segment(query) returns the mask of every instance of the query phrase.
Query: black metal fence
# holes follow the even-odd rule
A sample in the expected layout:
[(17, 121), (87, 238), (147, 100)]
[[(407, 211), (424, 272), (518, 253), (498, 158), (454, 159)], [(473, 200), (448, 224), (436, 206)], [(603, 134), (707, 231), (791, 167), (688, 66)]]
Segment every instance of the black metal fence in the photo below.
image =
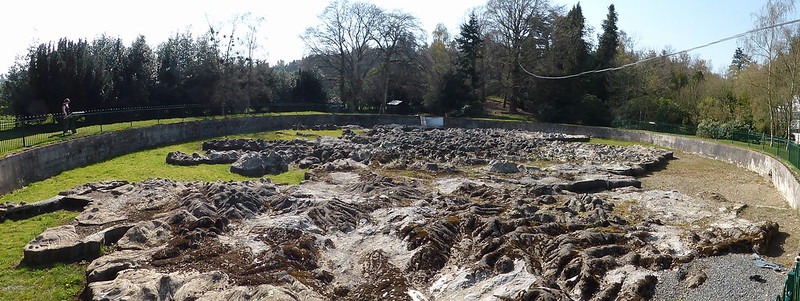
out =
[(233, 108), (222, 105), (179, 105), (144, 107), (137, 107), (77, 112), (71, 117), (75, 120), (77, 132), (74, 136), (66, 129), (63, 113), (34, 116), (7, 116), (0, 118), (0, 155), (5, 153), (24, 148), (49, 143), (78, 136), (84, 136), (136, 127), (167, 123), (181, 122), (191, 119), (226, 118), (230, 116), (250, 115), (271, 112), (303, 111), (340, 112), (342, 107), (334, 105), (298, 103), (273, 104), (259, 111), (247, 108)]
[[(85, 136), (107, 131), (119, 130), (135, 126), (141, 126), (166, 122), (176, 122), (190, 118), (200, 118), (223, 115), (225, 111), (222, 106), (180, 105), (171, 106), (141, 107), (76, 112), (70, 117), (74, 119), (77, 130), (77, 136)], [(0, 153), (4, 153), (18, 149), (47, 143), (69, 138), (72, 133), (67, 128), (63, 113), (34, 116), (28, 116), (8, 117), (0, 121)]]

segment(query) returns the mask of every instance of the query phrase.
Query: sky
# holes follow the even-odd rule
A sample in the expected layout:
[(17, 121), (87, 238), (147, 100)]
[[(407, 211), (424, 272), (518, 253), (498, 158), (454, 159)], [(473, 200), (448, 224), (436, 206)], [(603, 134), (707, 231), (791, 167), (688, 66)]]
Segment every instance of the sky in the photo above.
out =
[[(309, 27), (319, 24), (318, 17), (330, 0), (257, 1), (241, 0), (207, 1), (162, 0), (114, 1), (82, 0), (63, 1), (43, 0), (38, 1), (12, 0), (0, 3), (0, 74), (6, 73), (10, 66), (33, 45), (57, 40), (61, 38), (92, 40), (101, 35), (121, 38), (127, 46), (139, 35), (143, 35), (151, 46), (155, 47), (177, 33), (189, 31), (196, 35), (206, 32), (210, 24), (226, 24), (233, 16), (250, 12), (253, 17), (264, 17), (259, 33), (263, 49), (258, 58), (274, 63), (279, 60), (290, 61), (301, 58), (306, 54), (305, 45), (300, 36)], [(613, 3), (619, 15), (618, 27), (634, 39), (636, 48), (661, 50), (668, 46), (674, 50), (683, 50), (753, 29), (753, 14), (758, 12), (766, 0), (730, 0), (726, 1), (708, 0), (586, 0), (581, 2), (587, 26), (594, 27), (593, 38), (601, 31), (601, 23), (606, 18), (608, 6)], [(361, 0), (373, 3), (387, 10), (400, 9), (419, 18), (425, 31), (429, 34), (438, 23), (443, 23), (453, 36), (458, 35), (459, 27), (471, 10), (486, 4), (487, 0), (434, 1), (430, 0)], [(714, 71), (721, 71), (727, 67), (739, 42), (730, 41), (689, 53), (694, 57), (708, 60)], [(568, 9), (579, 2), (574, 0), (551, 0), (553, 4), (563, 6)]]

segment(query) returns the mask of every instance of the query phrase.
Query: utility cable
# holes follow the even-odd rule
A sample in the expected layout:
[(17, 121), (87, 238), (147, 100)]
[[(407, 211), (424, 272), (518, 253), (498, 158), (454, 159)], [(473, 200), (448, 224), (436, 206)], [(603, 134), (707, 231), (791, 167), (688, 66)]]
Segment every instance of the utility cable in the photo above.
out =
[(800, 19), (797, 19), (789, 21), (775, 24), (754, 29), (741, 33), (718, 40), (705, 44), (680, 51), (644, 59), (616, 67), (586, 71), (571, 75), (557, 76), (544, 76), (535, 74), (525, 69), (521, 62), (519, 62), (520, 68), (526, 73), (536, 78), (550, 80), (557, 80), (578, 77), (589, 74), (601, 73), (620, 70), (626, 68), (653, 60), (664, 58), (679, 54), (686, 53), (730, 40), (740, 38), (759, 31), (780, 27), (797, 23), (800, 23)]

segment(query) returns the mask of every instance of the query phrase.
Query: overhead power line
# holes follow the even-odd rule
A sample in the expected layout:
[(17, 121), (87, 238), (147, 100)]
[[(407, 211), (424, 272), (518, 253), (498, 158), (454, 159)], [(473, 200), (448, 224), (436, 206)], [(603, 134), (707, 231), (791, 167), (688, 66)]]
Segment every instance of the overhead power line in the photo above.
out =
[(601, 73), (620, 70), (626, 68), (653, 60), (664, 58), (679, 54), (686, 53), (730, 40), (740, 38), (759, 31), (780, 27), (797, 23), (800, 23), (800, 19), (796, 19), (789, 21), (771, 25), (754, 29), (731, 36), (705, 44), (684, 50), (644, 59), (616, 67), (586, 71), (571, 75), (557, 76), (546, 76), (534, 74), (526, 69), (521, 62), (519, 64), (520, 68), (526, 73), (532, 76), (540, 79), (553, 80), (567, 79), (590, 74)]

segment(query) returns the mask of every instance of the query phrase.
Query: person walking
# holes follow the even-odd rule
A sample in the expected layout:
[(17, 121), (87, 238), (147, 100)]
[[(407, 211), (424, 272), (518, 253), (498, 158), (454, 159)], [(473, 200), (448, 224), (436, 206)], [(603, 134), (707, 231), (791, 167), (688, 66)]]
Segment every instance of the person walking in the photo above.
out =
[(77, 133), (76, 128), (75, 119), (72, 113), (72, 111), (69, 105), (70, 103), (70, 98), (65, 98), (62, 105), (63, 121), (63, 134), (66, 135), (68, 134), (68, 130), (71, 130), (72, 135)]

